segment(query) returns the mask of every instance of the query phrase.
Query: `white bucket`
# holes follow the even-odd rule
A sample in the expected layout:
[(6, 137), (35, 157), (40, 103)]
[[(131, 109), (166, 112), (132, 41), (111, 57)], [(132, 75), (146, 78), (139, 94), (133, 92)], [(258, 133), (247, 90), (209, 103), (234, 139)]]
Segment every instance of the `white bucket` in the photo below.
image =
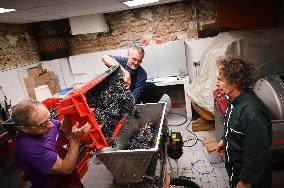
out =
[(51, 98), (52, 96), (51, 92), (48, 86), (49, 85), (43, 85), (39, 86), (35, 88), (34, 87), (35, 91), (36, 99), (40, 102), (41, 102), (48, 98)]

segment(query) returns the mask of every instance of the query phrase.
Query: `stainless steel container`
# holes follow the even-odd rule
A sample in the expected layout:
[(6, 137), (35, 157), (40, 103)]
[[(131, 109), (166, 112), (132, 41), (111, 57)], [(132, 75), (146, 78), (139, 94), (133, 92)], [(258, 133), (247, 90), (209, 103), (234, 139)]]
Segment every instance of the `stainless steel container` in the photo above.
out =
[[(113, 175), (116, 181), (122, 183), (134, 182), (138, 182), (142, 181), (146, 171), (154, 153), (159, 152), (162, 132), (165, 124), (164, 122), (166, 105), (163, 103), (148, 103), (150, 104), (138, 105), (137, 106), (140, 111), (141, 119), (127, 118), (125, 123), (121, 129), (116, 139), (117, 147), (115, 148), (105, 148), (97, 154), (98, 159), (108, 168)], [(121, 148), (126, 144), (130, 142), (130, 139), (134, 132), (135, 132), (143, 127), (146, 121), (152, 122), (156, 127), (157, 133), (154, 141), (152, 147), (148, 149), (122, 150)]]
[(264, 78), (258, 80), (254, 88), (254, 91), (258, 97), (259, 97), (269, 110), (270, 114), (272, 120), (284, 120), (284, 74), (279, 74), (281, 75), (275, 75)]
[(283, 164), (284, 160), (284, 73), (280, 74), (271, 76), (264, 78), (258, 80), (254, 88), (254, 91), (256, 94), (265, 105), (268, 108), (272, 122), (273, 135), (272, 142), (272, 162), (279, 163)]

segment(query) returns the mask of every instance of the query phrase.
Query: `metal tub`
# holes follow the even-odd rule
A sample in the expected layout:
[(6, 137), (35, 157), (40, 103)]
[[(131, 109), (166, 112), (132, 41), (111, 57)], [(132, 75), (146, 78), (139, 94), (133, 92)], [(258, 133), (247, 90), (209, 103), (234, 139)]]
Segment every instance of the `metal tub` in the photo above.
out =
[(276, 75), (272, 75), (265, 78), (259, 79), (255, 85), (254, 90), (255, 93), (265, 105), (268, 109), (272, 120), (284, 120), (284, 73), (282, 74)]
[[(115, 148), (105, 148), (100, 151), (97, 155), (98, 159), (104, 164), (113, 175), (116, 181), (122, 183), (135, 182), (139, 182), (143, 180), (143, 177), (146, 171), (154, 153), (158, 152), (161, 139), (162, 131), (164, 123), (166, 103), (148, 103), (150, 104), (137, 105), (140, 111), (141, 119), (127, 118), (116, 139), (117, 147)], [(149, 121), (156, 125), (157, 129), (157, 134), (153, 143), (152, 147), (149, 149), (124, 150), (120, 149), (126, 144), (130, 142), (130, 139), (134, 132), (138, 130), (143, 127), (146, 121)]]
[(256, 94), (260, 99), (264, 103), (268, 110), (271, 118), (273, 133), (271, 150), (272, 152), (272, 162), (278, 165), (280, 164), (282, 169), (284, 166), (284, 111), (284, 73), (276, 75), (271, 75), (264, 78), (259, 79), (255, 85), (254, 90)]

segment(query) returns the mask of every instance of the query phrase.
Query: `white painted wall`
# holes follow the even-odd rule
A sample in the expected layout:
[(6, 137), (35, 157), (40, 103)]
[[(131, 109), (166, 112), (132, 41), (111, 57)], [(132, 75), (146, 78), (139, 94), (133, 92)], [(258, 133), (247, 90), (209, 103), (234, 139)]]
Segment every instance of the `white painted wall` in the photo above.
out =
[[(0, 72), (1, 77), (0, 82), (0, 86), (2, 86), (2, 89), (5, 95), (7, 96), (9, 102), (11, 100), (12, 105), (16, 104), (21, 100), (25, 98), (26, 98), (26, 91), (25, 86), (19, 77), (19, 74), (21, 70), (21, 68), (17, 69), (15, 69), (3, 71)], [(0, 101), (2, 101), (5, 99), (1, 91), (0, 96)]]
[(185, 49), (187, 66), (187, 70), (190, 80), (191, 80), (195, 79), (198, 73), (198, 68), (200, 67), (194, 67), (193, 63), (195, 62), (199, 62), (202, 55), (205, 51), (212, 43), (215, 38), (216, 37), (210, 37), (206, 38), (200, 39), (195, 40), (185, 41)]
[(108, 30), (108, 26), (106, 23), (105, 17), (103, 13), (99, 13), (97, 14), (87, 15), (72, 17), (69, 18), (69, 20), (71, 28), (72, 35), (85, 34), (90, 33), (94, 33), (107, 32)]
[[(185, 46), (183, 41), (173, 41), (175, 42), (163, 43), (165, 44), (149, 45), (144, 47), (145, 55), (143, 61), (141, 65), (145, 70), (149, 79), (151, 78), (167, 76), (175, 76), (179, 75), (180, 69), (187, 73), (186, 59), (185, 52)], [(103, 72), (108, 68), (103, 64), (101, 59), (103, 55), (127, 56), (127, 48), (117, 49), (99, 52), (78, 55), (69, 57), (72, 72), (76, 83), (85, 83), (93, 79), (97, 75)]]

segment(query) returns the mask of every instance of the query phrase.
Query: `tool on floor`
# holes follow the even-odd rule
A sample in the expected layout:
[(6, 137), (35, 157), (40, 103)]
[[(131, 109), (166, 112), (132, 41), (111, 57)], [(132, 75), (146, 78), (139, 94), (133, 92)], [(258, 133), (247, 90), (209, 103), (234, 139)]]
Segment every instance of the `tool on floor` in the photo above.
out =
[(167, 153), (170, 158), (174, 159), (178, 159), (182, 156), (183, 152), (183, 143), (182, 136), (180, 132), (171, 132), (169, 139), (169, 141), (167, 145)]

